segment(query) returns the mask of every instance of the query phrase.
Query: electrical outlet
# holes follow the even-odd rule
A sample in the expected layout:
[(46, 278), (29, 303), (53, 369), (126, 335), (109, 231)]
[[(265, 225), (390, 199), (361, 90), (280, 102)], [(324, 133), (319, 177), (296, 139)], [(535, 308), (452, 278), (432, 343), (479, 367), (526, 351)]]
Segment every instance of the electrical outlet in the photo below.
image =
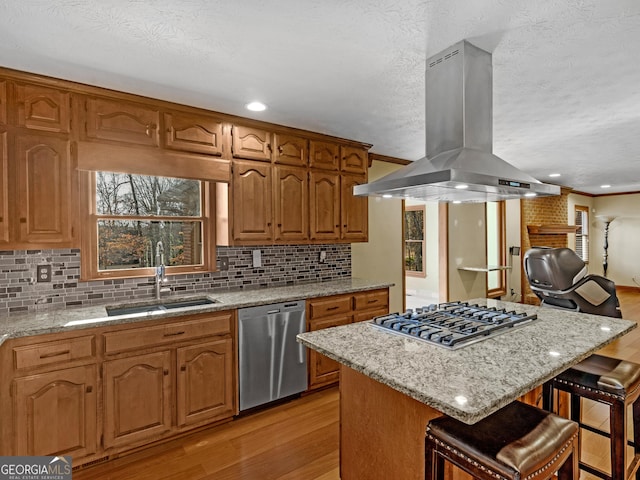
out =
[(326, 260), (326, 252), (325, 250), (321, 250), (319, 256), (319, 263), (324, 263)]
[(52, 278), (52, 269), (51, 265), (37, 265), (37, 282), (51, 282)]
[(220, 257), (220, 270), (223, 271), (227, 271), (229, 268), (229, 258), (227, 257)]

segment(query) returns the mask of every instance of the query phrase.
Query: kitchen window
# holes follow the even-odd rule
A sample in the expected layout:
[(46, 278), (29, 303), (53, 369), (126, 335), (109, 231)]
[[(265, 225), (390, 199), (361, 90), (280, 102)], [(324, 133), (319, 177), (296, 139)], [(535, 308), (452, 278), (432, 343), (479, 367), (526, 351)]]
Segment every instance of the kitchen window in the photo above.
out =
[(425, 258), (425, 205), (421, 206), (409, 206), (405, 207), (404, 216), (405, 254), (405, 272), (407, 276), (426, 277)]
[(211, 270), (210, 259), (215, 258), (212, 220), (208, 214), (214, 210), (209, 204), (211, 183), (199, 180), (97, 171), (81, 173), (83, 193), (88, 201), (83, 217), (83, 249), (82, 278), (90, 279), (152, 276), (157, 262), (158, 242), (162, 242), (164, 253), (164, 263), (168, 274), (189, 273)]
[(575, 241), (575, 251), (580, 258), (587, 264), (589, 260), (589, 208), (586, 206), (581, 206), (575, 205), (575, 225), (579, 228), (576, 230)]

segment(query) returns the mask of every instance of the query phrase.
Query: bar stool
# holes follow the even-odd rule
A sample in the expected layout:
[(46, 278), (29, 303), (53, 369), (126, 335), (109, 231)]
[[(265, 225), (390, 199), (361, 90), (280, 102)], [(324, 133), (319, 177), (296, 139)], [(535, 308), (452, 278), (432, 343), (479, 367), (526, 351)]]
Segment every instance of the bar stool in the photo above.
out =
[(452, 463), (476, 478), (484, 480), (546, 480), (558, 472), (558, 480), (578, 480), (578, 436), (579, 428), (577, 423), (530, 405), (516, 401), (473, 425), (468, 425), (446, 416), (434, 419), (427, 425), (425, 449), (425, 480), (443, 480), (445, 460)]
[[(611, 475), (580, 460), (578, 465), (581, 469), (598, 477), (608, 480), (626, 480), (636, 474), (636, 479), (640, 480), (638, 469), (640, 462), (640, 383), (640, 364), (629, 362), (595, 354), (544, 384), (543, 391), (543, 408), (548, 411), (552, 411), (554, 389), (570, 393), (570, 418), (577, 422), (582, 429), (610, 438)], [(585, 398), (609, 405), (609, 432), (604, 431), (583, 423), (581, 417), (581, 398)], [(634, 446), (634, 454), (628, 470), (626, 466), (629, 460), (626, 446), (628, 441), (627, 422), (627, 408), (632, 404), (634, 441), (628, 443)]]

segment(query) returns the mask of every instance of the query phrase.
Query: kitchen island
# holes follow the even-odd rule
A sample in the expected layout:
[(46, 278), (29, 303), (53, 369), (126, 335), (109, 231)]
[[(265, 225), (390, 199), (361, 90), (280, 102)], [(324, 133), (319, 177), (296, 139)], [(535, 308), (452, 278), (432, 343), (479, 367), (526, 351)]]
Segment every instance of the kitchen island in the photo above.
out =
[(537, 315), (537, 320), (501, 335), (454, 350), (381, 331), (367, 322), (301, 334), (297, 337), (305, 345), (341, 363), (341, 476), (342, 480), (404, 478), (424, 478), (424, 430), (429, 420), (444, 413), (469, 424), (473, 424), (520, 397), (634, 328), (635, 322), (612, 318), (484, 299), (474, 299), (469, 302)]

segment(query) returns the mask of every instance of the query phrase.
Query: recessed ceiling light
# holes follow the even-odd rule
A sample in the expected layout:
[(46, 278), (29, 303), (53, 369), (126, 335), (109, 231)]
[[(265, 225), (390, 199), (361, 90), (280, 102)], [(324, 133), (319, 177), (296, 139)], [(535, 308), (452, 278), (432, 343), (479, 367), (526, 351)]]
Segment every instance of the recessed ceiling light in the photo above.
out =
[(255, 101), (247, 104), (246, 107), (248, 110), (257, 112), (266, 110), (266, 105), (261, 102)]
[(468, 185), (466, 184), (459, 184), (454, 187), (457, 189), (467, 189), (468, 187)]
[(382, 197), (385, 198), (392, 198), (392, 195), (390, 194), (383, 194)]
[(607, 184), (603, 184), (605, 185), (601, 185), (601, 188), (606, 189), (611, 187), (611, 185)]
[(451, 202), (454, 204), (460, 204), (461, 202), (460, 200), (456, 200), (456, 201)]
[(524, 194), (525, 197), (534, 197), (538, 195), (534, 192), (529, 192)]
[(549, 177), (559, 177), (562, 175), (559, 173), (553, 173), (549, 174)]

